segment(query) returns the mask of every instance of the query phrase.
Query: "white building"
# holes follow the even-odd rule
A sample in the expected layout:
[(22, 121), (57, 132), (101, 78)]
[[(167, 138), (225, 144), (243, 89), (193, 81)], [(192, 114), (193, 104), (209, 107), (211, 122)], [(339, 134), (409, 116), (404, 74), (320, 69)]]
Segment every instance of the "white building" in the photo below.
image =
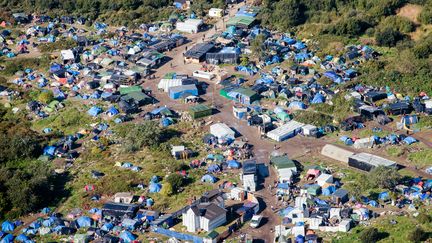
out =
[(190, 33), (198, 33), (201, 26), (202, 26), (203, 22), (201, 19), (187, 19), (186, 21), (182, 22), (177, 22), (176, 24), (176, 28), (178, 31)]
[(195, 232), (199, 230), (203, 230), (209, 232), (213, 230), (226, 222), (226, 210), (219, 206), (214, 203), (202, 203), (191, 207), (182, 215), (182, 222), (184, 226), (186, 226), (188, 232)]
[(119, 192), (114, 195), (114, 202), (117, 203), (124, 203), (128, 204), (132, 202), (133, 198), (133, 194), (128, 192)]
[(61, 50), (61, 55), (62, 59), (64, 62), (73, 61), (75, 60), (75, 56), (72, 50), (68, 49), (70, 50)]
[(223, 9), (215, 8), (211, 8), (209, 11), (208, 15), (211, 17), (215, 17), (218, 18), (223, 17)]
[(287, 139), (292, 137), (299, 133), (304, 125), (304, 124), (293, 120), (267, 133), (267, 137), (268, 137), (276, 141), (280, 142)]
[(210, 126), (210, 133), (219, 139), (226, 138), (234, 139), (235, 137), (235, 131), (233, 131), (230, 127), (223, 123), (217, 123)]
[(257, 174), (256, 171), (256, 162), (251, 160), (252, 161), (245, 161), (243, 164), (243, 168), (242, 166), (243, 171), (240, 179), (242, 180), (243, 186), (247, 191), (251, 191), (252, 192), (256, 191)]

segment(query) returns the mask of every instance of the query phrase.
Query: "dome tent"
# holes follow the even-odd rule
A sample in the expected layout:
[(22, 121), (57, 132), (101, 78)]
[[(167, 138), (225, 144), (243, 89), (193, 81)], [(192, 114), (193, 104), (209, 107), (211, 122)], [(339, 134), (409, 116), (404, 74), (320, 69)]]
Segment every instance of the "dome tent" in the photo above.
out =
[(205, 175), (201, 178), (202, 183), (203, 182), (214, 183), (216, 182), (216, 177), (212, 176), (214, 175), (207, 174)]
[(86, 216), (83, 216), (79, 217), (76, 221), (79, 228), (81, 228), (90, 227), (92, 222), (91, 218), (90, 218)]
[(151, 182), (149, 186), (149, 191), (150, 193), (154, 193), (161, 192), (159, 191), (163, 188), (162, 187), (160, 183), (157, 183)]

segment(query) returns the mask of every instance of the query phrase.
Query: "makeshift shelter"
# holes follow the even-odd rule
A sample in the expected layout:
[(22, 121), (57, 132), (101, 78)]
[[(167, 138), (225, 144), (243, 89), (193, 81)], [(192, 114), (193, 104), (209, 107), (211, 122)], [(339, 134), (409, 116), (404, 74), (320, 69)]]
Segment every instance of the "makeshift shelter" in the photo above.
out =
[(149, 188), (149, 192), (152, 193), (156, 193), (160, 192), (161, 188), (162, 190), (162, 185), (159, 183), (151, 182), (148, 188)]
[(359, 153), (353, 155), (349, 157), (348, 165), (365, 171), (370, 171), (375, 168), (379, 166), (391, 167), (395, 167), (398, 165), (393, 161), (389, 160), (378, 156), (366, 153)]
[(4, 221), (1, 226), (2, 227), (2, 231), (7, 232), (13, 232), (15, 228), (15, 226), (12, 222), (8, 221)]
[(84, 228), (91, 227), (92, 221), (92, 219), (86, 216), (83, 216), (79, 217), (76, 221), (78, 227), (80, 228)]
[(226, 138), (234, 140), (235, 138), (235, 131), (234, 131), (224, 123), (217, 123), (210, 126), (210, 133), (219, 139)]
[(182, 22), (180, 21), (176, 23), (176, 28), (178, 31), (190, 33), (198, 33), (200, 29), (203, 24), (203, 21), (200, 19), (187, 19), (186, 21)]
[(276, 141), (280, 142), (289, 138), (293, 137), (301, 131), (301, 129), (304, 125), (305, 124), (292, 120), (285, 124), (267, 133), (267, 137), (268, 137)]
[(333, 201), (337, 204), (341, 203), (343, 204), (349, 200), (348, 193), (349, 192), (343, 189), (339, 189), (332, 195)]
[(94, 106), (88, 110), (87, 113), (91, 116), (95, 117), (101, 113), (102, 113), (102, 109), (96, 106)]
[(192, 118), (195, 119), (196, 119), (212, 115), (212, 108), (211, 108), (207, 106), (202, 104), (200, 104), (190, 107), (188, 111)]
[(198, 90), (195, 84), (188, 84), (190, 85), (185, 85), (170, 87), (168, 90), (169, 96), (171, 99), (175, 99), (184, 98), (188, 96), (197, 96), (199, 95)]
[(331, 144), (327, 144), (325, 145), (324, 145), (321, 151), (321, 154), (332, 159), (336, 160), (341, 162), (348, 163), (349, 159), (350, 156), (354, 155), (354, 153), (350, 151), (346, 150)]

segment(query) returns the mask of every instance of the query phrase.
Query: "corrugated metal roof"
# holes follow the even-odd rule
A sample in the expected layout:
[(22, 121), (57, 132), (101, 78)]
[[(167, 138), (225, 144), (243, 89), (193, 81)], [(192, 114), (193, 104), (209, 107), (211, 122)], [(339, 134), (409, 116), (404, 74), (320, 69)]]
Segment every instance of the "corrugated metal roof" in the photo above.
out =
[(367, 163), (376, 167), (380, 166), (384, 166), (388, 167), (392, 166), (396, 166), (396, 163), (393, 161), (374, 155), (367, 153), (359, 153), (351, 156), (350, 158), (355, 159), (355, 160)]

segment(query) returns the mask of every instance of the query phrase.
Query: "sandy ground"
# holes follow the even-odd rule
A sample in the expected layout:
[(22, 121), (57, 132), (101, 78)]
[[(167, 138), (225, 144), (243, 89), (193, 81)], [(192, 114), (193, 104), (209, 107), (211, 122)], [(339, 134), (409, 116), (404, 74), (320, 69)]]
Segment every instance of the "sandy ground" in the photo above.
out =
[(413, 4), (407, 4), (398, 10), (397, 11), (397, 15), (402, 17), (406, 17), (407, 18), (416, 24), (418, 24), (419, 23), (417, 19), (418, 16), (422, 10), (423, 9), (422, 6)]

